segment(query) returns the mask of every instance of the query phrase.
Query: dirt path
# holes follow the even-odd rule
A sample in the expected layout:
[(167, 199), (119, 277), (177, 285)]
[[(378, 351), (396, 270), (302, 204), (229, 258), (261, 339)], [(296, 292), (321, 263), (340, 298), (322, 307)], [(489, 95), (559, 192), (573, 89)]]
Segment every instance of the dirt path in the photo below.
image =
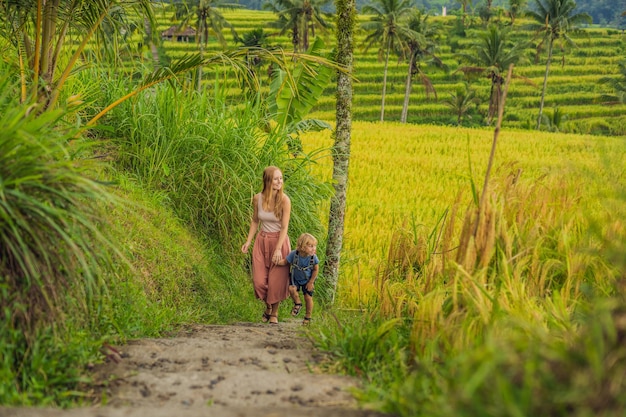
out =
[(101, 382), (102, 391), (99, 396), (106, 405), (68, 410), (37, 408), (0, 408), (0, 416), (23, 417), (128, 417), (203, 416), (226, 417), (244, 416), (289, 417), (373, 417), (381, 414), (359, 408), (349, 391), (358, 385), (358, 381), (349, 377), (324, 374), (318, 368), (322, 357), (299, 331), (301, 320), (286, 320), (277, 325), (242, 323), (225, 326), (195, 326), (173, 338), (143, 339), (115, 348), (121, 355), (111, 354), (111, 360), (94, 370), (96, 380)]

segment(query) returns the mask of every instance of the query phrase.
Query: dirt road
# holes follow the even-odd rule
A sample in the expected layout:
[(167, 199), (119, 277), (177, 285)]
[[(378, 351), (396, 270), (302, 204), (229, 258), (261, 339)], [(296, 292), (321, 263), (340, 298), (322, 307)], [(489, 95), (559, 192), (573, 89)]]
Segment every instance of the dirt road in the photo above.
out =
[(44, 408), (0, 408), (0, 416), (23, 417), (127, 417), (204, 416), (227, 417), (244, 416), (279, 417), (373, 417), (382, 415), (372, 411), (360, 409), (349, 391), (358, 385), (358, 381), (348, 377), (321, 373), (319, 366), (322, 357), (301, 332), (301, 320), (287, 320), (277, 325), (244, 323), (224, 326), (192, 326), (174, 338), (142, 339), (114, 348), (107, 363), (94, 368), (94, 376), (101, 386), (97, 396), (100, 402), (97, 406), (67, 410)]

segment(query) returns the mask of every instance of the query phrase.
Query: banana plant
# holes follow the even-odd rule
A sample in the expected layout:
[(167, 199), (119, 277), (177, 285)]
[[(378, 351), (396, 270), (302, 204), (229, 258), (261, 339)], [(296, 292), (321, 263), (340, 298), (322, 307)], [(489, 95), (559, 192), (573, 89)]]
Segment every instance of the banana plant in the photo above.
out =
[[(147, 0), (130, 1), (116, 0), (26, 0), (20, 1), (0, 0), (0, 36), (4, 37), (13, 46), (16, 66), (19, 70), (21, 85), (21, 102), (38, 103), (39, 112), (55, 108), (61, 91), (72, 73), (87, 65), (85, 55), (89, 49), (87, 45), (102, 43), (103, 37), (99, 36), (106, 28), (120, 34), (127, 32), (126, 21), (120, 17), (128, 15), (122, 11), (144, 16), (154, 26), (155, 22), (151, 1)], [(70, 49), (68, 46), (70, 42), (74, 43)]]
[(320, 38), (316, 38), (309, 50), (308, 55), (297, 61), (294, 68), (290, 71), (282, 68), (274, 68), (272, 78), (268, 100), (268, 111), (271, 119), (275, 121), (277, 130), (286, 137), (293, 153), (297, 155), (301, 150), (299, 135), (309, 131), (318, 131), (332, 128), (327, 122), (306, 117), (317, 102), (331, 79), (333, 72), (333, 66), (328, 64), (326, 56), (322, 51), (324, 44)]

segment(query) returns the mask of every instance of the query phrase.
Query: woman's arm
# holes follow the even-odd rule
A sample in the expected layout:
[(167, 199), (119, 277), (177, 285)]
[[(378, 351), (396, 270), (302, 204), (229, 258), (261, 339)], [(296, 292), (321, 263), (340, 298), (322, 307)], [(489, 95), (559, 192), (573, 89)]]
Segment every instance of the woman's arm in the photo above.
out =
[(283, 199), (283, 210), (281, 220), (281, 228), (276, 248), (272, 258), (274, 263), (277, 264), (283, 259), (283, 257), (281, 249), (284, 243), (288, 233), (288, 229), (290, 218), (291, 206), (291, 202), (288, 196), (284, 194)]
[(247, 253), (249, 247), (258, 229), (259, 224), (258, 215), (258, 194), (255, 194), (252, 199), (253, 210), (253, 214), (247, 239), (241, 249), (243, 253)]

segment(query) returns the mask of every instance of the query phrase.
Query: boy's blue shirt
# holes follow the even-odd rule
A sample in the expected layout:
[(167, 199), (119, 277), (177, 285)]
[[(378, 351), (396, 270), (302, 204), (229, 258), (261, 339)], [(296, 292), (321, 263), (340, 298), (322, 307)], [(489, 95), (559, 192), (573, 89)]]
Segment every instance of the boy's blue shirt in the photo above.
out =
[[(291, 283), (294, 283), (298, 285), (303, 285), (307, 283), (311, 277), (313, 267), (319, 264), (319, 260), (317, 255), (309, 256), (302, 256), (299, 254), (297, 254), (297, 250), (293, 250), (286, 256), (286, 260), (292, 267), (292, 280), (296, 282)], [(293, 265), (296, 261), (296, 254), (297, 256), (297, 265)]]

